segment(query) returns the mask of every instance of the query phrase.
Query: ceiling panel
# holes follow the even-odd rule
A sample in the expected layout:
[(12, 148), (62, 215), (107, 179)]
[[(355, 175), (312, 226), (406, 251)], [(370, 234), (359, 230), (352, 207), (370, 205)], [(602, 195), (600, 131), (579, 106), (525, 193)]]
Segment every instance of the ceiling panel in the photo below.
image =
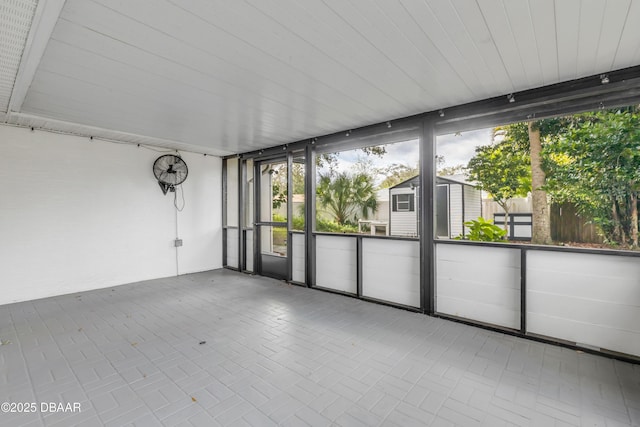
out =
[(26, 45), (29, 32), (36, 8), (37, 0), (8, 0), (0, 3), (0, 112), (6, 112), (9, 104), (15, 81), (19, 68), (22, 55)]
[(529, 2), (529, 7), (535, 35), (536, 46), (532, 54), (538, 61), (540, 68), (542, 83), (544, 85), (559, 81), (559, 70), (557, 52), (557, 40), (555, 28), (556, 23), (555, 16), (555, 9), (554, 0), (538, 0), (534, 2)]
[(610, 68), (619, 69), (635, 65), (640, 63), (640, 25), (637, 25), (638, 19), (640, 19), (640, 1), (635, 0), (630, 2), (629, 9), (622, 32), (620, 40), (615, 53), (613, 64)]
[[(23, 124), (39, 123), (53, 129), (166, 146), (221, 155), (258, 149), (572, 79), (640, 64), (640, 0), (307, 0), (233, 0), (66, 0), (49, 38), (33, 78), (18, 109), (8, 112), (7, 121)], [(18, 67), (0, 69), (0, 108), (7, 105)], [(17, 29), (9, 48), (25, 50), (26, 36)], [(10, 4), (35, 5), (35, 0), (10, 0)]]

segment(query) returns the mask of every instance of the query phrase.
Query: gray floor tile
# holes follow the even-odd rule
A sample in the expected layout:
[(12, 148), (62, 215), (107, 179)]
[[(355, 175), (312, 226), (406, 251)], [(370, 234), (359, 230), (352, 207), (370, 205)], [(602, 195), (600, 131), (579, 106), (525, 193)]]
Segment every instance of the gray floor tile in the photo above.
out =
[(15, 304), (0, 306), (0, 336), (7, 344), (0, 347), (0, 401), (46, 402), (82, 402), (82, 414), (0, 414), (0, 426), (85, 425), (177, 426), (228, 425), (255, 427), (269, 425), (302, 426), (356, 425), (411, 426), (489, 425), (640, 425), (640, 365), (633, 365), (352, 299), (224, 270), (218, 270)]

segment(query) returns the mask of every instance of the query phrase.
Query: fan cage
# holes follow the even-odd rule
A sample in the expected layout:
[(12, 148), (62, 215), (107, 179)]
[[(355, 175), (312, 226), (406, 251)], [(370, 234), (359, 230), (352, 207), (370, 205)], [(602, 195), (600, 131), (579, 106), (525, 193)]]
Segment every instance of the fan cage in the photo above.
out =
[(153, 172), (164, 195), (168, 192), (175, 192), (175, 186), (182, 184), (186, 179), (188, 175), (188, 167), (182, 158), (177, 155), (163, 155), (156, 159), (153, 165)]

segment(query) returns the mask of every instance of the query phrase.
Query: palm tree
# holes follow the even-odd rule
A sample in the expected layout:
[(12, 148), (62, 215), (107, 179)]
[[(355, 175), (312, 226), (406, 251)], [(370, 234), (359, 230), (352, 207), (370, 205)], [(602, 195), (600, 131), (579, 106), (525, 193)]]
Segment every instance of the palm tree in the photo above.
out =
[(375, 190), (372, 178), (368, 175), (363, 173), (351, 174), (344, 172), (339, 173), (320, 175), (320, 177), (316, 192), (319, 204), (330, 213), (338, 224), (343, 225), (357, 222), (358, 218), (368, 218), (369, 214), (377, 211), (377, 202), (375, 196)]

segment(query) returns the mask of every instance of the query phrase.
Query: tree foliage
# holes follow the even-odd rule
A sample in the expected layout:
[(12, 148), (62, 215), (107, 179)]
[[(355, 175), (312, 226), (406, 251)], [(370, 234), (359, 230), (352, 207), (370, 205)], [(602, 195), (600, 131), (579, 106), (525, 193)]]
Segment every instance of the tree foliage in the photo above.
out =
[(416, 176), (419, 174), (419, 169), (417, 165), (414, 167), (404, 164), (395, 163), (379, 171), (386, 176), (384, 180), (380, 183), (380, 188), (389, 188)]
[(358, 173), (352, 174), (345, 172), (339, 173), (329, 173), (320, 175), (316, 190), (318, 203), (331, 215), (339, 225), (352, 224), (356, 223), (359, 218), (368, 218), (370, 213), (377, 211), (377, 203), (375, 195), (375, 190), (372, 177), (364, 173)]
[[(531, 130), (539, 131), (542, 148), (539, 166), (544, 173), (544, 183), (539, 189), (544, 190), (555, 203), (569, 202), (575, 205), (582, 217), (597, 225), (608, 242), (638, 247), (638, 198), (640, 194), (640, 109), (637, 105), (623, 108), (596, 111), (531, 122), (531, 128), (524, 122), (494, 128), (493, 145), (478, 148), (475, 156), (469, 163), (471, 178), (478, 182), (482, 188), (490, 193), (503, 208), (504, 198), (524, 195), (524, 190), (532, 187), (523, 176), (523, 158), (529, 156), (531, 145)], [(530, 177), (532, 167), (526, 174)]]
[(508, 223), (508, 216), (510, 209), (510, 199), (517, 197), (524, 197), (531, 189), (531, 178), (529, 158), (528, 154), (507, 140), (493, 144), (476, 147), (475, 154), (467, 166), (470, 179), (477, 182), (479, 188), (489, 193), (492, 198), (506, 211), (505, 227)]
[(569, 118), (566, 128), (545, 148), (548, 167), (551, 171), (549, 185), (553, 190), (555, 198), (560, 201), (568, 201), (574, 203), (582, 214), (600, 226), (608, 240), (625, 244), (630, 242), (634, 247), (638, 247), (638, 195), (640, 191), (640, 109), (636, 106), (591, 112), (575, 115)]
[(547, 170), (543, 154), (543, 147), (565, 129), (568, 122), (567, 117), (559, 117), (511, 124), (494, 128), (493, 133), (494, 139), (499, 138), (505, 143), (511, 143), (514, 148), (528, 154), (530, 160), (532, 207), (532, 242), (539, 244), (552, 244), (551, 235), (549, 200), (547, 190)]
[(437, 175), (440, 176), (449, 176), (461, 174), (465, 174), (466, 172), (466, 166), (463, 164), (457, 164), (459, 165), (449, 166), (443, 167), (438, 169)]

